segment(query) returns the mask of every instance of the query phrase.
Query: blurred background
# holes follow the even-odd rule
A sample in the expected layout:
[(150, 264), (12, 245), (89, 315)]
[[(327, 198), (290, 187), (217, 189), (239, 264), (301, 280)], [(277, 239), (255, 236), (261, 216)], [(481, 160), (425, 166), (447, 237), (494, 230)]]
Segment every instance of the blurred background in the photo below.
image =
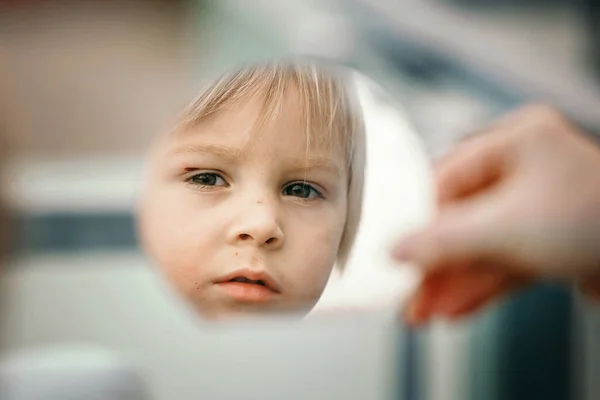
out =
[[(76, 1), (31, 0), (22, 2), (0, 1), (0, 123), (6, 204), (11, 214), (11, 254), (1, 282), (0, 346), (3, 350), (94, 337), (99, 330), (109, 344), (136, 346), (136, 339), (115, 335), (115, 322), (148, 328), (149, 335), (164, 336), (166, 327), (153, 326), (153, 315), (168, 311), (152, 294), (157, 283), (136, 245), (133, 214), (136, 190), (146, 148), (205, 79), (244, 59), (288, 53), (302, 53), (339, 59), (366, 72), (383, 84), (408, 114), (432, 158), (448, 150), (460, 138), (525, 101), (544, 101), (556, 105), (591, 134), (600, 134), (600, 7), (592, 0), (438, 0), (216, 1)], [(448, 334), (444, 345), (455, 350), (450, 356), (456, 362), (439, 399), (590, 399), (600, 397), (598, 386), (591, 377), (600, 375), (600, 364), (578, 362), (585, 332), (593, 332), (599, 324), (577, 331), (579, 312), (567, 291), (544, 286), (518, 296)], [(173, 396), (168, 377), (161, 377), (154, 371), (156, 398), (186, 398)], [(146, 354), (146, 364), (158, 365), (166, 354)], [(427, 339), (414, 341), (420, 352), (427, 352)], [(600, 351), (590, 343), (584, 347), (587, 354)], [(102, 323), (110, 312), (111, 326)]]

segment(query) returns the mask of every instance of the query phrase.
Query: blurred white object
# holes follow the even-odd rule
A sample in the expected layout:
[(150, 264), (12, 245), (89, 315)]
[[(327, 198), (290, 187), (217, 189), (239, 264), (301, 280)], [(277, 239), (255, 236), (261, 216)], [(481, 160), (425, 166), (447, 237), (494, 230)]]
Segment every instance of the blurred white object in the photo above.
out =
[(131, 365), (110, 352), (100, 348), (88, 346), (54, 346), (46, 348), (32, 348), (13, 352), (0, 360), (0, 399), (5, 400), (146, 400), (142, 381)]
[[(15, 158), (8, 160), (3, 168), (4, 194), (10, 208), (27, 214), (106, 212), (129, 212), (133, 210), (143, 162), (142, 156), (122, 157), (105, 157), (73, 157)], [(40, 179), (41, 172), (45, 178)]]
[(354, 247), (345, 271), (341, 276), (335, 271), (315, 311), (327, 309), (371, 309), (376, 308), (397, 309), (413, 290), (419, 279), (419, 274), (408, 266), (400, 266), (390, 258), (393, 244), (403, 236), (428, 223), (435, 209), (433, 176), (427, 155), (417, 135), (399, 106), (390, 102), (380, 88), (361, 74), (356, 73), (356, 84), (363, 109), (366, 131), (367, 162), (365, 174), (365, 188), (362, 218)]
[(348, 59), (355, 49), (356, 40), (353, 21), (344, 13), (330, 0), (308, 0), (300, 1), (256, 0), (251, 2), (240, 0), (219, 0), (218, 6), (237, 15), (243, 15), (246, 21), (263, 27), (267, 27), (270, 32), (277, 32), (278, 36), (277, 42), (284, 45), (282, 49), (287, 53), (292, 53), (298, 55), (307, 55), (336, 60)]
[[(406, 368), (401, 351), (402, 331), (392, 316), (383, 314), (318, 316), (300, 322), (295, 318), (235, 321), (226, 325), (201, 325), (176, 295), (170, 296), (162, 279), (136, 256), (96, 255), (84, 256), (44, 256), (23, 260), (19, 267), (8, 269), (2, 278), (1, 294), (10, 299), (0, 324), (0, 336), (3, 348), (21, 348), (36, 345), (50, 346), (59, 343), (94, 343), (116, 351), (135, 363), (153, 400), (194, 399), (267, 399), (305, 400), (355, 399), (386, 400), (395, 398)], [(105, 363), (96, 362), (97, 370), (120, 382)], [(80, 359), (75, 362), (60, 362), (64, 371), (70, 365), (83, 364)], [(84, 374), (80, 377), (97, 386), (96, 382)]]

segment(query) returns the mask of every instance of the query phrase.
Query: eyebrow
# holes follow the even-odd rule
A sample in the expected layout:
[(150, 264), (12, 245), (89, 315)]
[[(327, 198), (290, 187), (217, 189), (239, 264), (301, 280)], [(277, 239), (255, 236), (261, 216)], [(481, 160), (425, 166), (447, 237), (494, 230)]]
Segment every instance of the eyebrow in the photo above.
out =
[(243, 150), (223, 146), (213, 145), (198, 145), (191, 144), (182, 146), (175, 149), (172, 153), (174, 155), (203, 154), (219, 157), (228, 161), (238, 161), (242, 158), (244, 154)]
[[(229, 162), (238, 162), (244, 157), (245, 153), (244, 149), (239, 149), (223, 146), (207, 144), (197, 145), (199, 144), (189, 144), (175, 149), (171, 154), (176, 155), (203, 154), (217, 157)], [(343, 170), (339, 164), (334, 161), (331, 157), (309, 155), (306, 157), (290, 158), (286, 159), (286, 163), (292, 170), (299, 171), (305, 171), (319, 169), (330, 171), (341, 174)]]
[(341, 166), (330, 158), (323, 157), (317, 156), (309, 156), (307, 157), (299, 158), (295, 158), (287, 160), (288, 163), (292, 169), (302, 171), (306, 170), (310, 170), (321, 169), (334, 172), (338, 174), (342, 172)]

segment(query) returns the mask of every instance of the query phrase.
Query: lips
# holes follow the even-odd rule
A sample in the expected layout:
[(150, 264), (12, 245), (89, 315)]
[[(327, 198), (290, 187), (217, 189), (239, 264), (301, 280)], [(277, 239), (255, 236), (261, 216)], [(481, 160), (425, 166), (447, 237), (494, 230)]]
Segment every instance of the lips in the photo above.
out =
[(224, 294), (238, 301), (245, 302), (266, 302), (274, 299), (281, 292), (279, 284), (269, 275), (265, 272), (261, 271), (244, 270), (240, 270), (227, 275), (215, 281), (216, 286), (223, 291)]
[(259, 271), (246, 269), (242, 269), (229, 274), (220, 278), (215, 282), (218, 284), (234, 282), (251, 285), (256, 285), (264, 287), (277, 293), (281, 292), (280, 286), (274, 278), (264, 271)]

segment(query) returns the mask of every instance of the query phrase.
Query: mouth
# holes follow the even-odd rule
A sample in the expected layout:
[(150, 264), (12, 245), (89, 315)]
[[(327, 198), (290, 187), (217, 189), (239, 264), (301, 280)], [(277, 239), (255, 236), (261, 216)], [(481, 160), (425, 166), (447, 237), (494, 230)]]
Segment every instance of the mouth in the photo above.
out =
[(254, 280), (244, 277), (237, 277), (232, 279), (228, 282), (237, 282), (241, 283), (254, 284), (266, 287), (268, 287), (268, 285), (262, 280)]
[(271, 300), (281, 292), (278, 283), (269, 275), (264, 272), (247, 270), (241, 270), (235, 272), (215, 281), (215, 284), (227, 294), (239, 301), (250, 302), (263, 302)]

